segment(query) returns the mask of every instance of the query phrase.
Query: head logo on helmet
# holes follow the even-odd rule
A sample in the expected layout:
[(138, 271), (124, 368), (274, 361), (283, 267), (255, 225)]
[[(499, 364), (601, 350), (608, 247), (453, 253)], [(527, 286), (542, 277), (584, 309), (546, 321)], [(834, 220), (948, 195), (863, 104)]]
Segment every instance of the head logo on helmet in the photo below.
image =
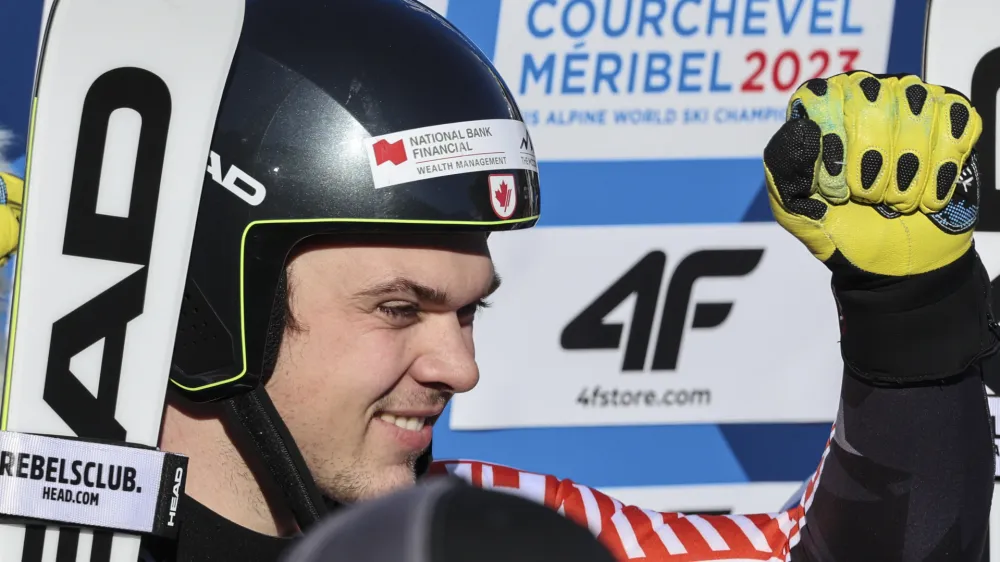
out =
[[(207, 172), (213, 181), (225, 188), (250, 205), (256, 206), (262, 203), (266, 195), (266, 189), (261, 183), (236, 166), (231, 166), (223, 176), (220, 155), (211, 150)], [(249, 192), (240, 187), (237, 183), (238, 180), (250, 188)]]

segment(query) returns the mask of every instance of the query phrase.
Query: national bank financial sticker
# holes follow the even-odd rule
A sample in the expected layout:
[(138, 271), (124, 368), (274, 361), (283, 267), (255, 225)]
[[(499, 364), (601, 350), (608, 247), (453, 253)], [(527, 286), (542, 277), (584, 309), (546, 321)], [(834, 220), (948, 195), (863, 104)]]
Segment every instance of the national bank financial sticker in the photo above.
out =
[(454, 123), (409, 130), (365, 139), (366, 150), (376, 189), (415, 181), (465, 173), (506, 169), (522, 169), (537, 172), (537, 165), (532, 143), (523, 121), (496, 119)]

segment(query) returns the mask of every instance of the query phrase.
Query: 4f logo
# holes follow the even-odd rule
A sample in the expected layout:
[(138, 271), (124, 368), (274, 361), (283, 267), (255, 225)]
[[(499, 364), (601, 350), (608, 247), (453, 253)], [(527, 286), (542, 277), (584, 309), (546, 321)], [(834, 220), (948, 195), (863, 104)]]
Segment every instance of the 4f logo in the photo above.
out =
[[(565, 327), (561, 336), (561, 346), (568, 350), (620, 349), (624, 325), (605, 322), (605, 318), (630, 296), (635, 295), (636, 301), (625, 344), (622, 370), (626, 372), (645, 369), (660, 293), (666, 269), (667, 255), (661, 251), (652, 251), (644, 257), (602, 293)], [(693, 288), (698, 279), (714, 277), (743, 277), (753, 272), (762, 258), (764, 249), (701, 250), (686, 256), (677, 266), (669, 281), (662, 305), (661, 323), (654, 345), (651, 369), (657, 371), (676, 370), (683, 335), (686, 330), (718, 327), (728, 318), (734, 302), (699, 302), (694, 305), (692, 319), (688, 323), (688, 313)]]

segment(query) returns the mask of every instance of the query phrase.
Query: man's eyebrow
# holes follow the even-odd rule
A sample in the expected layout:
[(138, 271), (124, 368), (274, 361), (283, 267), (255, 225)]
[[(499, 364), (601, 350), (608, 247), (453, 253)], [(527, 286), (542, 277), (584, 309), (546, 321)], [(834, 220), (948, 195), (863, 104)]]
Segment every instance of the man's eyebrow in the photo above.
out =
[[(408, 293), (423, 301), (438, 305), (447, 305), (451, 299), (449, 295), (444, 291), (424, 285), (406, 277), (398, 277), (378, 284), (356, 293), (360, 297), (379, 297), (391, 294)], [(502, 282), (500, 276), (494, 272), (489, 285), (480, 297), (485, 298), (497, 290)]]

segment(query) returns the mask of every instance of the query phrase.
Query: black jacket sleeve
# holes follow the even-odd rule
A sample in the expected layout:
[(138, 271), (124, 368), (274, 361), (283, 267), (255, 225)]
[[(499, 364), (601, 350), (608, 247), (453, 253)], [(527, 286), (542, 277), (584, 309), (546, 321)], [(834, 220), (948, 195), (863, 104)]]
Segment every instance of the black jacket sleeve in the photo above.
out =
[[(995, 355), (997, 336), (989, 305), (989, 280), (974, 250), (944, 270), (946, 278), (909, 280), (905, 287), (845, 288), (834, 280), (835, 292), (842, 311), (842, 343), (845, 365), (838, 418), (832, 442), (792, 555), (794, 562), (858, 561), (901, 562), (979, 562), (987, 559), (985, 549), (994, 478), (993, 436), (982, 374), (1000, 367)], [(908, 377), (919, 370), (920, 377)]]

